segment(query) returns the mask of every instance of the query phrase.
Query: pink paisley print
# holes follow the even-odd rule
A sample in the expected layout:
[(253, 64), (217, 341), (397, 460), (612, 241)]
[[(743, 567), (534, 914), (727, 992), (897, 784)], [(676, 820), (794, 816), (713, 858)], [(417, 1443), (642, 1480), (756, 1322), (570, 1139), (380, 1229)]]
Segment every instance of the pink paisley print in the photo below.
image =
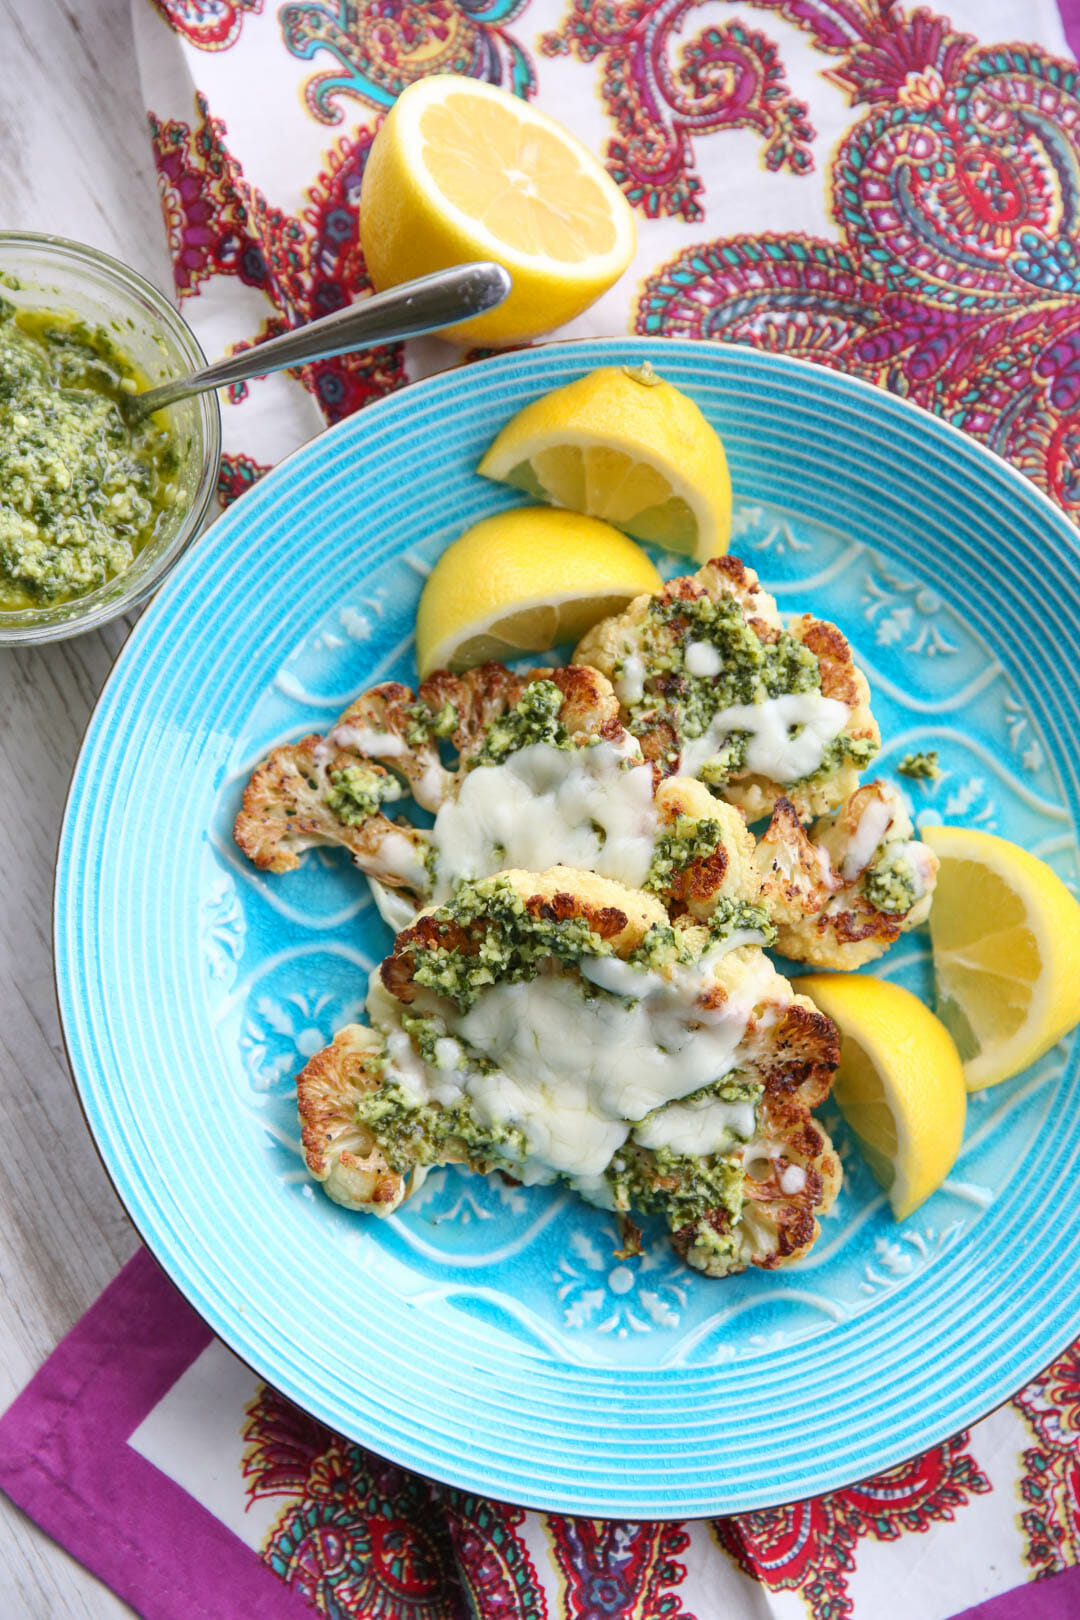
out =
[[(211, 116), (204, 97), (197, 96), (197, 124), (149, 119), (178, 294), (189, 297), (212, 275), (233, 275), (265, 294), (271, 308), (260, 339), (340, 308), (370, 286), (359, 245), (358, 203), (364, 164), (373, 137), (365, 130), (344, 138), (330, 151), (298, 217), (274, 207), (248, 182), (227, 147), (224, 123)], [(302, 369), (301, 376), (329, 421), (336, 421), (370, 400), (401, 386), (406, 381), (400, 345), (322, 360)], [(234, 353), (251, 344), (237, 343)]]
[(716, 1539), (745, 1572), (771, 1590), (797, 1590), (806, 1602), (810, 1620), (838, 1620), (855, 1612), (844, 1578), (855, 1568), (854, 1549), (863, 1536), (890, 1542), (905, 1533), (926, 1533), (933, 1523), (951, 1519), (973, 1494), (987, 1493), (992, 1487), (965, 1449), (969, 1435), (964, 1433), (919, 1457), (857, 1486), (808, 1501), (713, 1522)]
[(1013, 1404), (1032, 1428), (1036, 1444), (1023, 1453), (1020, 1493), (1024, 1506), (1019, 1519), (1025, 1540), (1025, 1559), (1039, 1577), (1055, 1574), (1080, 1562), (1080, 1344), (1074, 1343), (1037, 1378), (1015, 1397)]
[(683, 1608), (676, 1590), (685, 1576), (685, 1567), (676, 1560), (690, 1545), (689, 1536), (680, 1524), (635, 1524), (618, 1521), (598, 1521), (547, 1515), (544, 1522), (559, 1570), (565, 1582), (565, 1613), (568, 1620), (696, 1620)]
[(218, 501), (223, 508), (237, 499), (249, 489), (271, 468), (267, 465), (259, 463), (247, 455), (224, 453), (221, 459), (217, 487)]
[[(886, 3), (866, 8), (856, 37), (839, 46), (840, 8), (786, 0), (784, 14), (809, 26), (820, 11), (831, 26), (829, 49), (840, 58), (829, 73), (865, 111), (840, 144), (830, 175), (830, 205), (842, 242), (800, 235), (720, 238), (686, 250), (648, 277), (637, 304), (637, 331), (740, 342), (805, 356), (902, 393), (978, 437), (1020, 468), (1074, 516), (1080, 514), (1080, 275), (1078, 194), (1071, 177), (1080, 159), (1080, 75), (1076, 67), (1025, 45), (981, 46), (922, 9), (908, 16)], [(843, 29), (854, 29), (856, 7), (843, 7)]]
[(775, 45), (739, 20), (705, 27), (679, 48), (677, 67), (671, 64), (683, 26), (699, 0), (573, 0), (569, 16), (560, 28), (543, 36), (540, 47), (548, 57), (569, 51), (585, 62), (601, 59), (603, 103), (617, 130), (603, 151), (607, 167), (634, 206), (650, 218), (668, 215), (692, 221), (702, 218), (705, 187), (693, 168), (693, 142), (728, 129), (751, 128), (763, 138), (762, 158), (766, 168), (805, 173), (814, 166), (809, 144), (814, 135), (805, 105), (791, 96)]
[(460, 74), (499, 85), (524, 98), (535, 91), (535, 77), (530, 58), (509, 27), (526, 8), (527, 0), (374, 0), (296, 0), (281, 7), (279, 19), (285, 46), (296, 58), (334, 64), (310, 78), (303, 93), (309, 113), (319, 122), (335, 124), (357, 116), (357, 102), (381, 115), (408, 84), (421, 77), (442, 73)]
[(433, 1505), (427, 1484), (336, 1436), (264, 1385), (249, 1409), (244, 1437), (248, 1444), (244, 1465), (250, 1498), (281, 1497), (283, 1506), (260, 1554), (271, 1569), (328, 1620), (465, 1620), (467, 1612), (456, 1577), (452, 1549), (441, 1513)]
[(264, 0), (152, 0), (157, 9), (174, 30), (193, 45), (202, 50), (217, 51), (228, 49), (239, 38), (245, 15), (261, 13)]

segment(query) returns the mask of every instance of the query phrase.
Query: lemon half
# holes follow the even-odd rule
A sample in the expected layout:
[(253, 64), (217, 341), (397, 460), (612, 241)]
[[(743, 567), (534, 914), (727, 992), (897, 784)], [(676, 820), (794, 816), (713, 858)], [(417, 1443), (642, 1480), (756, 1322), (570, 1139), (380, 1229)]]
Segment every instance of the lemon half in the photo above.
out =
[(417, 658), (422, 679), (441, 666), (463, 671), (489, 659), (506, 659), (578, 639), (601, 618), (621, 611), (634, 597), (660, 589), (661, 579), (649, 558), (618, 530), (588, 517), (547, 507), (524, 507), (499, 513), (471, 527), (441, 555), (423, 589), (417, 616)]
[(946, 1179), (959, 1153), (966, 1115), (966, 1088), (961, 1060), (948, 1030), (916, 996), (890, 981), (857, 974), (813, 975), (798, 978), (796, 987), (836, 1022), (841, 1034), (841, 1058), (831, 1092), (879, 1183), (887, 1190), (894, 1215), (901, 1220), (918, 1208)]
[(482, 475), (522, 489), (539, 499), (601, 518), (641, 540), (654, 542), (703, 562), (728, 550), (731, 529), (732, 489), (725, 451), (719, 436), (690, 398), (665, 382), (647, 364), (639, 369), (599, 368), (529, 404), (502, 429), (477, 468)]
[(435, 270), (478, 259), (494, 259), (510, 270), (514, 288), (502, 306), (444, 333), (467, 343), (506, 344), (525, 340), (571, 320), (609, 288), (628, 265), (636, 247), (636, 229), (629, 204), (598, 162), (574, 136), (537, 108), (493, 86), (457, 75), (437, 75), (414, 82), (400, 94), (376, 135), (365, 166), (361, 192), (361, 236), (365, 261), (378, 290)]
[(975, 1090), (1006, 1080), (1037, 1060), (1080, 1021), (1080, 905), (1048, 864), (1004, 838), (964, 827), (926, 826), (919, 834), (940, 861), (930, 920), (939, 1013), (953, 1033), (963, 1059), (969, 1089)]

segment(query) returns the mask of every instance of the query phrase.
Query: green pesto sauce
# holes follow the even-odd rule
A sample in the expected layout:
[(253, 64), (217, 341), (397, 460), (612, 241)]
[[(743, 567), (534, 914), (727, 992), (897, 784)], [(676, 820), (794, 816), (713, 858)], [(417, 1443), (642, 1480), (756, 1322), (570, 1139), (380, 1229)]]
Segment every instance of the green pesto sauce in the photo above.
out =
[[(528, 1152), (524, 1135), (513, 1127), (482, 1124), (468, 1096), (446, 1106), (434, 1101), (419, 1101), (394, 1078), (386, 1078), (378, 1089), (361, 1097), (356, 1106), (356, 1120), (368, 1125), (390, 1167), (401, 1175), (418, 1166), (430, 1166), (465, 1157), (478, 1170), (500, 1163), (521, 1162)], [(445, 1026), (435, 1017), (405, 1016), (402, 1024), (431, 1068), (440, 1067), (433, 1047), (445, 1034)], [(484, 1067), (484, 1061), (476, 1054), (469, 1054), (472, 1068)]]
[(122, 399), (147, 385), (147, 379), (101, 328), (91, 328), (67, 313), (18, 309), (0, 298), (0, 612), (34, 608), (82, 596), (128, 568), (139, 551), (155, 536), (162, 517), (176, 501), (179, 457), (172, 435), (153, 418), (128, 426), (121, 409)]
[(458, 886), (452, 903), (435, 911), (431, 916), (450, 931), (457, 924), (482, 919), (485, 927), (474, 930), (475, 949), (468, 954), (455, 947), (437, 945), (412, 949), (415, 981), (450, 999), (464, 1013), (485, 988), (495, 983), (527, 982), (535, 978), (543, 962), (554, 956), (566, 963), (577, 963), (583, 956), (610, 956), (612, 947), (591, 930), (585, 918), (549, 919), (532, 915), (507, 878), (499, 877), (464, 881)]
[(700, 819), (684, 814), (677, 817), (656, 840), (653, 856), (644, 886), (647, 890), (664, 890), (675, 874), (683, 871), (694, 862), (712, 856), (722, 841), (721, 824), (710, 818)]
[(474, 762), (479, 765), (498, 765), (511, 754), (535, 743), (547, 743), (564, 749), (571, 746), (567, 733), (559, 718), (564, 696), (553, 682), (541, 680), (530, 684), (515, 705), (491, 724)]
[(757, 904), (722, 895), (718, 900), (714, 911), (707, 924), (711, 946), (727, 939), (735, 932), (756, 931), (763, 935), (763, 944), (770, 947), (776, 943), (777, 931), (770, 919), (766, 908)]
[[(640, 628), (636, 650), (650, 672), (642, 698), (630, 708), (629, 729), (640, 735), (641, 728), (668, 719), (681, 740), (703, 736), (718, 710), (741, 704), (758, 704), (775, 697), (821, 690), (820, 664), (814, 652), (784, 630), (773, 644), (760, 641), (735, 598), (726, 594), (717, 599), (707, 597), (668, 601), (654, 599)], [(745, 769), (750, 733), (736, 729), (700, 773), (703, 782), (719, 788)], [(874, 743), (842, 734), (827, 745), (821, 762), (806, 780), (826, 776), (849, 759), (861, 770), (877, 753)], [(695, 641), (714, 646), (723, 661), (718, 675), (696, 676), (686, 669), (686, 650)], [(615, 665), (616, 678), (625, 672), (624, 661)]]
[[(560, 921), (533, 917), (505, 877), (463, 881), (452, 904), (431, 914), (448, 924), (485, 921), (476, 956), (437, 946), (413, 951), (415, 979), (467, 1009), (489, 984), (533, 979), (552, 956), (571, 966), (585, 955), (611, 956), (611, 948), (578, 919)], [(467, 1094), (448, 1105), (418, 1099), (389, 1072), (378, 1089), (361, 1097), (356, 1104), (356, 1120), (367, 1124), (392, 1168), (402, 1174), (415, 1166), (464, 1159), (480, 1170), (501, 1166), (510, 1170), (528, 1157), (527, 1141), (521, 1130), (482, 1122)], [(673, 1232), (694, 1225), (694, 1242), (716, 1249), (735, 1245), (732, 1231), (717, 1233), (704, 1215), (719, 1208), (728, 1210), (733, 1227), (741, 1209), (745, 1173), (736, 1157), (717, 1154), (699, 1158), (665, 1150), (645, 1151), (631, 1142), (622, 1147), (606, 1173), (618, 1210), (662, 1215)], [(629, 959), (648, 970), (688, 961), (737, 929), (757, 928), (768, 940), (776, 936), (762, 908), (726, 897), (720, 901), (711, 929), (695, 953), (669, 924), (655, 927)], [(493, 1065), (458, 1035), (451, 1036), (441, 1016), (402, 1011), (401, 1025), (429, 1071), (491, 1071)], [(762, 1085), (730, 1075), (694, 1094), (758, 1104)], [(583, 997), (607, 994), (581, 981)]]
[[(722, 1206), (735, 1221), (741, 1213), (745, 1172), (738, 1160), (719, 1155), (687, 1156), (665, 1148), (646, 1151), (629, 1142), (616, 1156), (605, 1175), (613, 1188), (617, 1210), (662, 1215), (673, 1232), (701, 1221), (708, 1211)], [(751, 1100), (756, 1101), (762, 1088), (745, 1088), (755, 1093)]]
[[(586, 957), (611, 956), (613, 947), (591, 929), (585, 917), (555, 919), (537, 916), (529, 911), (509, 880), (500, 875), (478, 880), (463, 880), (456, 889), (453, 901), (430, 914), (452, 939), (458, 924), (482, 920), (484, 927), (473, 930), (470, 952), (450, 943), (411, 947), (416, 982), (453, 1001), (461, 1012), (469, 1010), (484, 989), (496, 983), (530, 982), (552, 957), (571, 967)], [(685, 933), (665, 923), (654, 925), (627, 959), (631, 964), (654, 971), (695, 960), (700, 953), (687, 946)], [(722, 896), (707, 926), (707, 949), (740, 930), (756, 930), (769, 945), (777, 936), (764, 908)]]
[(703, 766), (700, 773), (702, 779), (707, 785), (721, 786), (745, 769), (751, 733), (744, 730), (736, 730), (730, 734), (716, 755)]
[(660, 972), (676, 964), (689, 965), (698, 960), (703, 953), (726, 940), (735, 932), (751, 931), (762, 935), (762, 946), (772, 946), (776, 942), (777, 932), (764, 907), (726, 896), (720, 896), (711, 917), (699, 925), (707, 931), (704, 945), (696, 949), (684, 929), (675, 929), (670, 923), (656, 924), (650, 928), (639, 945), (625, 957), (628, 962), (647, 971)]
[[(606, 1172), (617, 1211), (660, 1215), (673, 1232), (694, 1225), (693, 1242), (730, 1253), (735, 1243), (734, 1226), (742, 1209), (745, 1172), (737, 1157), (718, 1154), (700, 1157), (678, 1154), (666, 1149), (647, 1151), (628, 1141), (619, 1151)], [(482, 1123), (467, 1095), (447, 1106), (431, 1101), (419, 1101), (397, 1081), (388, 1077), (378, 1089), (359, 1098), (355, 1118), (369, 1127), (391, 1168), (402, 1175), (415, 1167), (445, 1163), (448, 1158), (466, 1160), (478, 1171), (501, 1166), (510, 1170), (528, 1157), (525, 1135), (513, 1127)], [(427, 1066), (440, 1069), (439, 1043), (446, 1040), (446, 1027), (436, 1015), (405, 1015), (402, 1023)], [(761, 1084), (728, 1078), (696, 1095), (714, 1095), (730, 1101), (760, 1102)], [(454, 1041), (461, 1064), (476, 1069), (490, 1066), (458, 1038)], [(704, 1216), (720, 1207), (729, 1211), (732, 1230), (718, 1234)]]
[(890, 855), (887, 850), (881, 860), (864, 874), (862, 881), (862, 892), (876, 910), (887, 913), (902, 914), (910, 910), (916, 901), (916, 890), (913, 870), (908, 860), (900, 853)]
[(407, 710), (408, 722), (405, 732), (405, 739), (410, 747), (420, 747), (434, 738), (441, 739), (450, 737), (459, 725), (459, 714), (455, 704), (448, 699), (437, 711), (419, 701)]
[(700, 819), (683, 814), (677, 817), (656, 841), (653, 856), (644, 886), (648, 890), (663, 890), (675, 874), (683, 871), (694, 862), (713, 855), (721, 841), (721, 827), (714, 819)]
[(938, 751), (910, 752), (904, 756), (896, 767), (899, 773), (911, 778), (925, 780), (934, 780), (942, 775), (938, 762)]
[(875, 758), (878, 751), (878, 744), (869, 738), (855, 738), (842, 734), (830, 742), (824, 749), (822, 762), (812, 776), (824, 776), (839, 768), (846, 761), (850, 761), (858, 770), (862, 770)]
[[(678, 676), (678, 729), (685, 739), (704, 734), (717, 710), (739, 704), (759, 703), (774, 697), (820, 689), (820, 666), (814, 653), (784, 630), (774, 644), (760, 641), (735, 598), (726, 594), (716, 599), (706, 596), (687, 600), (653, 601), (643, 625), (645, 662), (649, 670)], [(686, 648), (696, 641), (715, 647), (724, 662), (719, 675), (695, 676), (685, 668)], [(656, 707), (656, 694), (646, 693), (639, 707)]]
[(351, 765), (346, 768), (329, 772), (330, 789), (326, 796), (326, 805), (340, 821), (349, 826), (358, 826), (377, 812), (383, 802), (401, 797), (402, 791), (396, 779), (361, 765)]

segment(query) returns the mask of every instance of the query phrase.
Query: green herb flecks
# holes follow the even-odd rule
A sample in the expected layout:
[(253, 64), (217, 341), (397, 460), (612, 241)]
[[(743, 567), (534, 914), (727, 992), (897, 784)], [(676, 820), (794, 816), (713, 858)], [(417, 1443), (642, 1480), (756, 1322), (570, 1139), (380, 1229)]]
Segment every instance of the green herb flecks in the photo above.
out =
[(356, 826), (376, 814), (384, 802), (402, 797), (403, 790), (395, 777), (358, 764), (329, 772), (330, 790), (326, 795), (327, 806), (345, 825)]
[(887, 849), (882, 858), (862, 876), (862, 891), (875, 910), (896, 915), (907, 913), (916, 902), (916, 885), (912, 866), (902, 852), (891, 853)]
[(934, 780), (941, 777), (942, 772), (938, 764), (938, 751), (926, 751), (924, 752), (910, 752), (901, 759), (896, 768), (899, 774), (918, 780)]
[(125, 399), (147, 381), (102, 328), (92, 328), (68, 315), (17, 308), (5, 299), (0, 302), (0, 611), (16, 611), (82, 596), (128, 568), (139, 551), (154, 538), (163, 517), (180, 497), (175, 479), (180, 461), (170, 433), (155, 417), (130, 424), (122, 408)]
[[(412, 947), (413, 975), (419, 984), (451, 999), (462, 1012), (471, 1007), (485, 987), (498, 983), (527, 982), (535, 978), (543, 963), (554, 957), (568, 966), (579, 962), (583, 957), (612, 955), (611, 946), (592, 930), (585, 917), (551, 918), (530, 911), (507, 878), (499, 876), (480, 880), (465, 880), (458, 886), (453, 901), (432, 913), (432, 921), (447, 936), (447, 946), (431, 945)], [(462, 924), (470, 931), (468, 951), (451, 942), (460, 935)]]
[(543, 679), (529, 684), (516, 704), (504, 714), (491, 723), (475, 761), (480, 766), (499, 764), (511, 754), (535, 743), (544, 743), (563, 748), (571, 747), (567, 733), (559, 718), (563, 702), (563, 694), (555, 683)]

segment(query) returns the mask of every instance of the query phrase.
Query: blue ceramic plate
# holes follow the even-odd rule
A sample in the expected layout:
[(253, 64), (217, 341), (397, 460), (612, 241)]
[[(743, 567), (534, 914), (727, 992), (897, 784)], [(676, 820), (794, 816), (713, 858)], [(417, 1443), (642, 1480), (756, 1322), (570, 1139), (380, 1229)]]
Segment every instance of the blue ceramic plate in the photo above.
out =
[[(311, 442), (241, 499), (186, 558), (136, 628), (97, 707), (74, 778), (58, 859), (56, 949), (63, 1026), (88, 1119), (121, 1198), (161, 1264), (222, 1339), (271, 1383), (340, 1432), (439, 1480), (529, 1505), (635, 1518), (715, 1514), (803, 1497), (895, 1463), (953, 1432), (1010, 1395), (1080, 1329), (1080, 1081), (1065, 1045), (1016, 1080), (972, 1099), (964, 1151), (945, 1188), (899, 1226), (828, 1109), (846, 1167), (845, 1189), (812, 1254), (793, 1268), (714, 1282), (688, 1271), (658, 1239), (638, 1262), (615, 1259), (609, 1218), (556, 1189), (523, 1189), (440, 1170), (402, 1212), (383, 1223), (343, 1212), (309, 1184), (299, 1158), (290, 1076), (362, 1006), (368, 970), (390, 942), (358, 875), (338, 853), (312, 853), (298, 873), (267, 879), (237, 856), (229, 832), (247, 771), (275, 743), (325, 727), (358, 690), (379, 679), (413, 680), (412, 625), (425, 571), (461, 528), (515, 499), (472, 471), (494, 432), (526, 402), (600, 364), (650, 362), (697, 401), (725, 438), (738, 497), (733, 550), (757, 569), (784, 609), (809, 608), (841, 624), (872, 684), (886, 776), (909, 749), (937, 748), (946, 774), (930, 784), (903, 780), (919, 820), (957, 821), (1006, 834), (1076, 879), (1080, 555), (1072, 528), (1022, 476), (939, 420), (831, 371), (743, 349), (646, 339), (566, 344), (497, 358), (411, 386)], [(927, 942), (905, 937), (876, 970), (928, 995)]]

